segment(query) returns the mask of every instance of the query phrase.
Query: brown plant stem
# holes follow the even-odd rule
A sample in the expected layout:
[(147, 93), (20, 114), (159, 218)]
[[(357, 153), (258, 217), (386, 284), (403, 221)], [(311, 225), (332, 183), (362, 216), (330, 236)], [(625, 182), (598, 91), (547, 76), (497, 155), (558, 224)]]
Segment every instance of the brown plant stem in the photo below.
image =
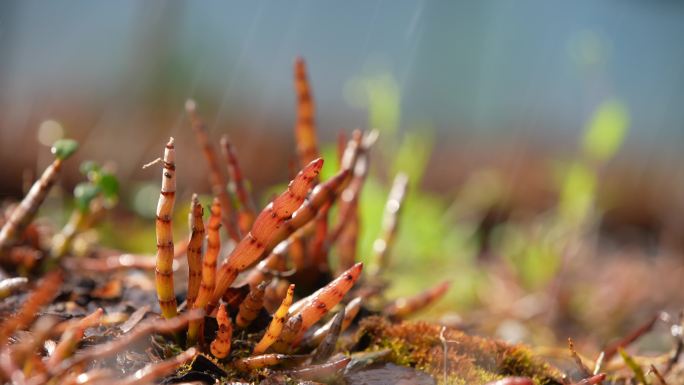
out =
[(295, 62), (294, 71), (295, 87), (297, 98), (297, 113), (295, 129), (295, 138), (297, 145), (297, 150), (300, 164), (303, 165), (307, 164), (318, 157), (318, 152), (316, 131), (315, 118), (315, 108), (312, 93), (307, 76), (306, 62), (299, 56)]
[(227, 314), (225, 305), (221, 304), (217, 313), (216, 319), (218, 324), (218, 328), (216, 337), (210, 346), (211, 353), (217, 358), (221, 359), (226, 357), (229, 353), (231, 349), (231, 342), (233, 330), (232, 322), (228, 314)]
[(157, 248), (155, 276), (157, 295), (162, 315), (167, 319), (177, 316), (177, 305), (174, 290), (173, 268), (174, 248), (172, 229), (172, 218), (175, 199), (176, 185), (175, 170), (175, 152), (174, 139), (170, 138), (165, 147), (163, 160), (162, 185), (156, 212), (156, 230)]
[(227, 135), (223, 135), (220, 142), (223, 156), (227, 166), (229, 177), (239, 204), (238, 211), (238, 225), (242, 233), (246, 233), (250, 230), (256, 215), (256, 210), (253, 202), (248, 192), (245, 180), (236, 154), (234, 148)]
[(269, 325), (265, 334), (255, 347), (252, 354), (256, 355), (264, 353), (277, 339), (282, 331), (288, 312), (289, 308), (292, 303), (293, 299), (295, 285), (291, 284), (288, 288), (287, 293), (280, 306), (273, 315), (273, 319)]
[(201, 147), (209, 169), (209, 179), (211, 186), (213, 195), (219, 199), (222, 207), (222, 222), (228, 234), (233, 241), (237, 242), (241, 239), (241, 235), (236, 223), (233, 202), (227, 189), (227, 181), (220, 168), (217, 154), (209, 138), (206, 125), (197, 112), (197, 103), (193, 100), (187, 100), (185, 107), (198, 142)]
[[(221, 245), (219, 230), (221, 225), (221, 205), (218, 199), (215, 197), (210, 210), (210, 216), (208, 225), (207, 246), (207, 250), (202, 263), (202, 276), (197, 298), (193, 303), (193, 308), (198, 309), (204, 309), (210, 296), (214, 289), (216, 280), (216, 267)], [(189, 346), (194, 345), (197, 341), (202, 324), (202, 320), (191, 321), (188, 329), (187, 342)]]
[(0, 254), (9, 247), (24, 230), (29, 223), (30, 223), (52, 187), (56, 181), (63, 164), (63, 159), (57, 157), (44, 171), (39, 179), (34, 183), (29, 191), (22, 200), (17, 207), (13, 209), (9, 217), (0, 230)]
[(383, 310), (383, 314), (391, 318), (402, 319), (414, 314), (435, 302), (447, 292), (450, 286), (450, 282), (443, 282), (423, 292), (411, 297), (405, 298), (399, 298), (390, 304)]
[(205, 231), (203, 219), (203, 210), (196, 193), (192, 197), (191, 210), (189, 216), (190, 238), (187, 249), (188, 274), (187, 307), (192, 308), (197, 297), (202, 279), (202, 272), (203, 244), (205, 235)]
[(323, 164), (323, 159), (317, 159), (308, 164), (305, 168), (301, 170), (288, 186), (287, 190), (277, 197), (259, 214), (254, 223), (251, 230), (236, 246), (218, 271), (216, 286), (209, 302), (208, 312), (214, 308), (227, 289), (233, 282), (239, 273), (258, 261), (264, 254), (270, 252), (280, 238), (275, 243), (274, 239), (278, 238), (287, 226), (286, 222), (302, 204), (306, 198), (309, 191)]

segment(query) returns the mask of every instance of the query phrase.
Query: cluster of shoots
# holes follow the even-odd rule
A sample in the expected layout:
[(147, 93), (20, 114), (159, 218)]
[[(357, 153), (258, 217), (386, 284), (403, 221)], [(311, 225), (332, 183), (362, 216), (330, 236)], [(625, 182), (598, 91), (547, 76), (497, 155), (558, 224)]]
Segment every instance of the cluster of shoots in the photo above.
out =
[[(62, 257), (71, 252), (69, 245), (78, 229), (114, 200), (119, 186), (111, 173), (92, 163), (82, 168), (89, 181), (76, 187), (76, 209), (73, 220), (55, 238), (50, 252), (55, 265), (28, 296), (17, 313), (0, 323), (0, 380), (33, 384), (56, 383), (140, 384), (152, 382), (177, 371), (181, 365), (192, 369), (200, 356), (208, 358), (225, 379), (255, 381), (267, 374), (302, 381), (328, 382), (347, 368), (351, 358), (340, 349), (341, 341), (357, 327), (359, 315), (379, 315), (398, 323), (437, 301), (447, 292), (450, 282), (442, 282), (413, 297), (385, 301), (383, 274), (390, 264), (391, 248), (396, 236), (409, 179), (403, 173), (396, 176), (386, 204), (381, 232), (375, 240), (371, 260), (372, 274), (366, 274), (357, 254), (360, 224), (359, 201), (370, 166), (371, 150), (378, 132), (355, 130), (339, 149), (339, 169), (330, 179), (320, 180), (324, 160), (319, 157), (312, 93), (303, 59), (295, 62), (297, 113), (295, 128), (297, 162), (300, 169), (284, 190), (259, 211), (255, 207), (235, 149), (226, 135), (220, 139), (220, 158), (194, 100), (186, 103), (189, 120), (205, 159), (213, 198), (205, 223), (205, 211), (197, 194), (193, 194), (188, 212), (189, 232), (187, 239), (174, 243), (172, 228), (176, 205), (176, 174), (192, 168), (175, 162), (175, 138), (169, 138), (157, 163), (161, 164), (162, 180), (156, 214), (156, 255), (153, 266), (142, 263), (127, 265), (153, 269), (160, 316), (145, 317), (148, 309), (138, 309), (120, 328), (121, 334), (107, 342), (81, 347), (86, 330), (104, 324), (106, 317), (101, 308), (79, 319), (64, 321), (36, 316), (57, 295), (64, 280)], [(55, 145), (55, 160), (5, 221), (0, 236), (0, 257), (5, 257), (20, 239), (57, 177), (63, 161), (76, 150), (72, 142)], [(171, 353), (123, 378), (112, 370), (95, 365), (98, 361), (109, 359), (154, 333), (170, 336), (162, 342), (171, 347)], [(28, 280), (0, 281), (0, 295), (7, 297), (25, 290)], [(605, 378), (598, 370), (590, 372), (580, 384), (598, 384)], [(500, 385), (531, 384), (531, 379), (508, 377), (495, 383)], [(174, 260), (187, 264), (187, 280), (175, 277)], [(53, 337), (58, 342), (46, 356), (38, 349)], [(20, 331), (31, 329), (30, 337), (11, 345)], [(605, 354), (622, 353), (623, 344)], [(173, 282), (188, 282), (180, 289)]]
[[(369, 285), (354, 285), (362, 281), (363, 264), (357, 262), (356, 241), (351, 248), (341, 241), (358, 237), (359, 226), (358, 199), (369, 168), (369, 153), (378, 136), (376, 131), (367, 132), (355, 131), (341, 151), (339, 171), (328, 180), (320, 181), (320, 173), (324, 160), (318, 157), (319, 152), (314, 117), (314, 105), (303, 59), (295, 62), (295, 81), (298, 105), (295, 132), (298, 162), (301, 168), (285, 189), (259, 212), (255, 211), (239, 161), (239, 156), (226, 135), (220, 141), (225, 167), (220, 167), (216, 150), (194, 101), (187, 101), (186, 107), (194, 133), (206, 160), (211, 191), (214, 196), (208, 223), (203, 223), (203, 210), (195, 194), (190, 207), (190, 233), (187, 247), (188, 283), (183, 308), (201, 310), (217, 324), (216, 332), (208, 332), (207, 318), (190, 321), (185, 337), (180, 343), (210, 355), (230, 369), (247, 375), (256, 369), (273, 366), (288, 367), (296, 363), (323, 364), (332, 357), (339, 335), (350, 327), (366, 300), (382, 293)], [(162, 316), (170, 320), (181, 314), (176, 301), (172, 266), (174, 245), (170, 232), (175, 186), (174, 140), (170, 139), (162, 158), (163, 176), (157, 214), (157, 292)], [(446, 283), (419, 296), (367, 310), (401, 319), (436, 301), (449, 287)], [(384, 229), (377, 239), (389, 247), (396, 232), (397, 218), (407, 184), (406, 177), (400, 174), (390, 195)], [(255, 332), (258, 337), (246, 350), (232, 345), (231, 337), (245, 331)], [(386, 266), (387, 252), (378, 251), (376, 272)], [(339, 247), (337, 274), (333, 272), (331, 251)], [(339, 213), (334, 223), (328, 211), (337, 204)], [(235, 244), (230, 250), (231, 242), (222, 242), (221, 227)], [(328, 283), (316, 290), (310, 290), (323, 281)], [(294, 357), (312, 355), (303, 361)], [(223, 261), (217, 260), (221, 254), (228, 254)], [(201, 242), (206, 230), (206, 243)]]
[[(319, 157), (312, 93), (303, 59), (295, 62), (295, 84), (297, 103), (295, 130), (297, 163), (300, 169), (282, 192), (257, 211), (239, 162), (240, 156), (226, 135), (214, 142), (199, 113), (197, 104), (190, 100), (185, 105), (189, 121), (205, 160), (213, 201), (206, 211), (194, 193), (187, 212), (189, 236), (181, 241), (173, 240), (173, 218), (177, 210), (176, 173), (188, 169), (176, 163), (175, 148), (181, 144), (169, 137), (160, 158), (144, 166), (161, 165), (161, 184), (155, 219), (156, 255), (152, 266), (130, 256), (129, 266), (153, 270), (160, 316), (144, 319), (149, 309), (138, 309), (121, 328), (123, 336), (104, 343), (82, 348), (85, 332), (110, 322), (101, 307), (81, 318), (62, 322), (35, 316), (58, 295), (65, 276), (62, 269), (95, 267), (87, 262), (100, 263), (104, 272), (112, 257), (88, 258), (73, 266), (73, 241), (77, 233), (92, 226), (102, 209), (112, 207), (118, 193), (118, 181), (107, 169), (89, 161), (80, 168), (87, 180), (75, 187), (75, 209), (66, 226), (54, 236), (44, 266), (52, 272), (45, 276), (16, 315), (1, 324), (0, 335), (3, 345), (0, 351), (0, 377), (21, 383), (45, 383), (49, 381), (138, 384), (170, 374), (185, 362), (193, 362), (199, 354), (211, 359), (226, 375), (254, 381), (267, 368), (289, 379), (326, 381), (343, 371), (350, 359), (338, 349), (340, 337), (351, 334), (356, 316), (363, 311), (401, 319), (437, 300), (447, 286), (404, 301), (409, 307), (384, 302), (376, 279), (363, 280), (363, 264), (358, 261), (356, 240), (359, 235), (359, 198), (369, 167), (369, 155), (378, 133), (355, 130), (339, 151), (339, 169), (330, 179), (320, 180), (324, 160)], [(56, 159), (5, 223), (0, 244), (6, 252), (15, 246), (55, 181), (63, 161), (76, 149), (62, 144), (55, 145)], [(110, 359), (131, 344), (152, 334), (168, 334), (166, 342), (175, 352), (121, 380), (112, 372), (93, 365), (96, 361)], [(405, 176), (398, 177), (403, 187), (391, 194), (386, 224), (377, 242), (391, 243), (398, 223), (397, 217), (406, 186)], [(1, 281), (3, 297), (25, 290), (29, 280)], [(19, 345), (6, 344), (20, 331), (31, 327), (32, 338)], [(44, 358), (35, 348), (54, 338), (55, 344)], [(179, 261), (187, 266), (187, 279), (177, 277), (173, 265)], [(113, 261), (118, 268), (124, 266), (124, 255)], [(386, 252), (375, 263), (385, 266)], [(185, 283), (181, 289), (174, 282)]]

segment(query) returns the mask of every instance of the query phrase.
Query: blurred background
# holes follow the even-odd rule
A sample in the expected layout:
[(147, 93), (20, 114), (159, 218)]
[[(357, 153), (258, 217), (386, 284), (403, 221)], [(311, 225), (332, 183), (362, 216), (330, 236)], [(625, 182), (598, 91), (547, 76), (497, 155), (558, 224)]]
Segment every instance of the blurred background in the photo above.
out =
[[(394, 173), (402, 169), (412, 178), (411, 190), (394, 262), (395, 272), (405, 283), (395, 288), (397, 295), (428, 287), (439, 275), (454, 280), (451, 292), (434, 314), (480, 309), (493, 316), (492, 331), (513, 340), (548, 339), (547, 328), (604, 337), (629, 328), (657, 310), (684, 307), (680, 282), (684, 277), (684, 170), (681, 166), (684, 147), (684, 3), (677, 1), (577, 1), (557, 4), (541, 0), (463, 2), (459, 1), (250, 1), (122, 1), (2, 1), (0, 7), (0, 197), (16, 199), (51, 159), (48, 147), (59, 137), (76, 138), (82, 146), (61, 182), (68, 193), (81, 178), (77, 165), (86, 159), (112, 165), (122, 185), (117, 213), (151, 217), (158, 192), (157, 171), (141, 170), (141, 165), (159, 156), (167, 136), (177, 137), (179, 190), (186, 201), (193, 191), (209, 194), (205, 165), (183, 109), (186, 98), (196, 99), (213, 137), (230, 133), (255, 196), (263, 204), (273, 186), (287, 181), (294, 152), (293, 128), (295, 116), (292, 65), (296, 55), (306, 59), (316, 102), (319, 138), (328, 157), (333, 160), (337, 134), (357, 128), (377, 128), (382, 133), (363, 200), (363, 237), (358, 254), (365, 256), (378, 230), (385, 198)], [(117, 246), (150, 253), (151, 245), (132, 234), (120, 235), (111, 223), (108, 241)], [(634, 294), (635, 281), (654, 290)], [(533, 337), (526, 330), (535, 320), (539, 323)], [(548, 312), (550, 295), (557, 312)], [(579, 251), (566, 252), (577, 241)]]

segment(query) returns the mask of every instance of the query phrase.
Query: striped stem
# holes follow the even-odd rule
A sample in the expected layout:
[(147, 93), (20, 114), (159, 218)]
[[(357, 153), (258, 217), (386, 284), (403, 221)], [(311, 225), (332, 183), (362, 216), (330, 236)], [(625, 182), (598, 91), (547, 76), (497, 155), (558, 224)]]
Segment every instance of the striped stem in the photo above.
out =
[(236, 154), (234, 148), (227, 135), (223, 135), (220, 142), (223, 156), (226, 163), (231, 183), (239, 205), (238, 210), (238, 225), (242, 233), (247, 233), (250, 229), (256, 216), (256, 212), (254, 204), (248, 192), (245, 180)]
[(301, 165), (307, 164), (319, 156), (318, 153), (316, 128), (315, 119), (315, 106), (307, 75), (307, 70), (305, 61), (300, 56), (295, 60), (294, 73), (295, 87), (297, 99), (297, 111), (295, 131), (295, 136), (299, 160)]
[(189, 216), (190, 238), (187, 248), (187, 256), (189, 277), (188, 278), (187, 303), (187, 308), (193, 308), (193, 304), (197, 297), (202, 279), (202, 270), (203, 244), (205, 236), (205, 231), (203, 219), (203, 209), (199, 201), (197, 194), (193, 194), (192, 198), (191, 209)]
[(287, 190), (273, 200), (257, 217), (250, 232), (240, 241), (219, 269), (217, 279), (216, 286), (209, 302), (208, 312), (213, 309), (228, 288), (233, 282), (239, 273), (255, 263), (265, 254), (270, 252), (277, 242), (273, 242), (283, 231), (286, 226), (286, 222), (302, 204), (306, 198), (313, 183), (318, 175), (323, 164), (323, 160), (319, 158), (313, 161), (300, 171), (288, 186)]
[(273, 318), (267, 329), (266, 333), (255, 347), (252, 354), (256, 355), (264, 353), (277, 339), (279, 337), (286, 319), (290, 305), (292, 304), (295, 284), (289, 285), (287, 293), (280, 306), (273, 315)]
[(175, 199), (176, 186), (175, 169), (175, 152), (174, 139), (170, 138), (165, 147), (163, 160), (162, 185), (156, 212), (156, 229), (157, 249), (155, 275), (157, 295), (161, 311), (164, 318), (171, 318), (177, 316), (177, 305), (174, 290), (173, 268), (174, 248), (172, 229), (172, 217)]
[(270, 255), (261, 261), (259, 263), (256, 267), (251, 270), (247, 276), (246, 280), (251, 288), (256, 287), (261, 281), (269, 280), (272, 276), (274, 271), (284, 271), (286, 268), (287, 253), (289, 248), (289, 242), (281, 242), (276, 248), (274, 248)]
[(377, 275), (381, 273), (386, 269), (389, 262), (389, 252), (396, 236), (402, 205), (405, 198), (408, 182), (408, 175), (401, 173), (396, 175), (385, 206), (384, 214), (382, 224), (381, 234), (373, 243), (373, 259), (375, 262), (375, 269), (372, 275)]
[(391, 318), (398, 319), (402, 319), (414, 314), (432, 304), (445, 295), (450, 286), (450, 282), (445, 281), (414, 296), (406, 298), (399, 298), (389, 305), (383, 310), (383, 314)]
[(217, 313), (216, 319), (218, 324), (218, 328), (216, 337), (210, 346), (211, 353), (217, 358), (221, 359), (226, 357), (229, 353), (231, 349), (231, 342), (233, 330), (232, 322), (227, 312), (224, 304), (221, 304)]
[(258, 315), (263, 306), (265, 290), (268, 283), (264, 281), (251, 290), (241, 304), (240, 304), (238, 313), (236, 317), (236, 325), (242, 329), (246, 328)]
[(222, 207), (222, 222), (230, 238), (237, 242), (240, 240), (241, 236), (235, 218), (233, 202), (227, 189), (227, 181), (220, 168), (217, 154), (210, 140), (205, 123), (200, 117), (197, 112), (197, 103), (193, 100), (187, 100), (185, 107), (198, 142), (201, 147), (209, 169), (209, 181), (211, 185), (213, 195), (219, 199)]
[(13, 316), (4, 320), (0, 325), (0, 346), (5, 346), (9, 337), (17, 330), (21, 330), (30, 325), (38, 314), (39, 309), (49, 303), (59, 293), (59, 289), (63, 281), (62, 272), (55, 271), (47, 274), (37, 285), (35, 289), (31, 292), (19, 311)]
[(33, 218), (53, 185), (56, 181), (62, 166), (63, 160), (59, 158), (53, 161), (45, 170), (39, 179), (34, 183), (29, 191), (24, 198), (12, 212), (0, 231), (0, 250), (9, 247), (23, 231)]
[[(363, 297), (356, 297), (347, 304), (344, 309), (344, 316), (341, 327), (341, 332), (344, 332), (350, 325), (360, 310), (363, 301)], [(306, 341), (306, 346), (318, 346), (324, 338), (330, 331), (334, 318), (333, 318), (314, 332), (310, 339)]]
[(50, 151), (55, 155), (55, 160), (46, 168), (40, 178), (33, 184), (28, 192), (20, 203), (12, 212), (0, 231), (0, 257), (4, 252), (24, 231), (30, 223), (52, 187), (56, 181), (58, 175), (61, 169), (63, 161), (72, 156), (78, 150), (78, 143), (70, 139), (62, 139), (55, 142)]
[(99, 325), (99, 324), (104, 312), (102, 308), (98, 308), (96, 311), (85, 317), (77, 321), (65, 330), (61, 337), (60, 341), (55, 348), (47, 363), (48, 367), (54, 368), (66, 358), (72, 355), (77, 346), (83, 338), (86, 329), (92, 327)]
[[(216, 266), (221, 244), (219, 231), (221, 224), (221, 205), (218, 199), (215, 197), (210, 210), (210, 216), (208, 224), (207, 246), (207, 250), (202, 263), (202, 277), (197, 298), (193, 304), (193, 308), (197, 309), (201, 309), (205, 307), (209, 297), (214, 289), (216, 278)], [(189, 347), (194, 345), (197, 341), (201, 325), (203, 320), (191, 321), (189, 325), (187, 339)]]
[(267, 354), (242, 358), (233, 361), (232, 366), (236, 369), (243, 372), (251, 371), (270, 366), (273, 366), (288, 363), (293, 363), (301, 359), (301, 357), (278, 354), (270, 353), (272, 354)]
[(299, 301), (300, 305), (290, 307), (290, 315), (297, 314), (301, 315), (303, 319), (302, 326), (295, 341), (296, 342), (300, 340), (306, 330), (307, 330), (319, 320), (331, 309), (340, 302), (360, 276), (363, 268), (363, 263), (357, 263), (328, 284), (311, 295)]
[(296, 315), (291, 317), (286, 321), (280, 334), (276, 341), (271, 346), (272, 350), (279, 353), (287, 353), (290, 349), (301, 328), (303, 319), (300, 313)]
[(335, 314), (331, 320), (331, 326), (327, 334), (312, 354), (311, 364), (318, 364), (326, 361), (333, 353), (341, 332), (342, 330), (342, 324), (345, 317), (345, 310), (343, 307), (339, 312)]

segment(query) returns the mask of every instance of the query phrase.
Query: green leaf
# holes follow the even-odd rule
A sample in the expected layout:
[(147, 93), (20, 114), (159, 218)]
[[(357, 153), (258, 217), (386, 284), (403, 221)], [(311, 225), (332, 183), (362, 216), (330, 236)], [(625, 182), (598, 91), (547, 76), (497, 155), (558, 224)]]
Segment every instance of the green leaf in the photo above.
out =
[(60, 139), (55, 142), (51, 150), (54, 155), (59, 159), (64, 160), (68, 158), (74, 154), (77, 150), (79, 146), (78, 142), (72, 139)]
[(82, 174), (87, 176), (92, 172), (99, 172), (100, 168), (100, 167), (96, 162), (92, 161), (85, 161), (80, 164), (79, 170)]
[(368, 79), (365, 84), (369, 102), (370, 126), (389, 133), (395, 132), (398, 128), (400, 116), (400, 105), (401, 97), (398, 84), (393, 75), (389, 71)]
[(584, 164), (579, 163), (575, 163), (570, 166), (564, 179), (559, 202), (559, 209), (561, 217), (566, 221), (573, 224), (578, 224), (583, 222), (589, 215), (595, 202), (595, 198), (597, 186), (597, 177), (595, 172)]
[(637, 380), (644, 385), (649, 385), (645, 375), (642, 369), (639, 365), (624, 349), (620, 347), (618, 351), (625, 363), (634, 373)]
[(394, 161), (394, 174), (402, 172), (408, 175), (411, 185), (415, 186), (419, 185), (425, 170), (431, 154), (433, 145), (433, 138), (429, 130), (422, 130), (418, 133), (408, 132), (403, 136), (402, 141)]
[(596, 110), (587, 128), (583, 141), (583, 148), (585, 153), (592, 158), (600, 161), (604, 161), (614, 156), (621, 146), (624, 140), (630, 121), (627, 108), (618, 100), (607, 100), (600, 104)]
[(114, 199), (118, 196), (119, 188), (119, 184), (118, 180), (114, 175), (107, 173), (102, 173), (97, 183), (103, 194), (107, 199)]
[(88, 211), (90, 203), (100, 192), (100, 188), (99, 187), (88, 182), (82, 182), (77, 185), (74, 190), (75, 203), (79, 210), (84, 211)]

